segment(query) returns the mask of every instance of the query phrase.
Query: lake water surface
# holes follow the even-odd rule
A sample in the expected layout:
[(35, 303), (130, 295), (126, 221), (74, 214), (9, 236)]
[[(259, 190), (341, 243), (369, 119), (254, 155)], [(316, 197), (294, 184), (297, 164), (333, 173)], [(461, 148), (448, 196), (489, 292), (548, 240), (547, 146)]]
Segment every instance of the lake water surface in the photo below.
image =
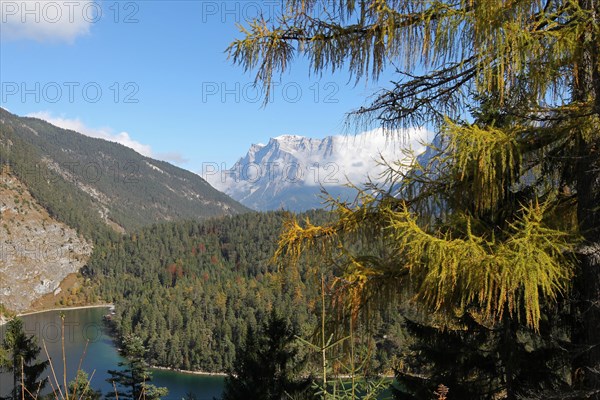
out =
[[(44, 340), (53, 363), (58, 378), (61, 383), (63, 369), (61, 345), (61, 312), (65, 314), (65, 348), (68, 380), (73, 379), (81, 359), (81, 368), (90, 375), (95, 372), (90, 385), (104, 394), (112, 390), (112, 385), (105, 380), (110, 377), (106, 370), (113, 369), (118, 369), (118, 363), (123, 360), (118, 353), (110, 336), (102, 320), (103, 315), (108, 313), (108, 308), (89, 308), (65, 311), (49, 311), (22, 317), (27, 335), (36, 335), (39, 344), (42, 348), (41, 356), (46, 359), (45, 353), (43, 349), (42, 339)], [(224, 377), (219, 376), (196, 375), (164, 370), (153, 370), (153, 384), (169, 388), (169, 395), (165, 399), (174, 400), (180, 400), (187, 393), (194, 393), (198, 400), (207, 400), (220, 397), (222, 393)], [(5, 373), (0, 375), (0, 396), (6, 395), (12, 387), (12, 376)], [(50, 368), (42, 376), (53, 376)], [(0, 327), (0, 337), (4, 332), (4, 327)], [(87, 349), (82, 359), (86, 345), (88, 341)]]

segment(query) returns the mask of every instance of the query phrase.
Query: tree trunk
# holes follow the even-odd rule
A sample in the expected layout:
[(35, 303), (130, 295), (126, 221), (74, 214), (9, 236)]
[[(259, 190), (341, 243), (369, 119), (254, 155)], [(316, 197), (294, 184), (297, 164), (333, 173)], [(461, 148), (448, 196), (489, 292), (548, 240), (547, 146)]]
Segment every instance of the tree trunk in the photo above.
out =
[[(17, 363), (18, 357), (13, 356), (13, 393), (12, 391), (13, 400), (18, 400), (18, 395), (19, 391), (17, 390), (18, 386), (18, 371), (21, 370), (17, 367)], [(15, 350), (13, 347), (12, 351), (14, 352)]]
[(595, 243), (581, 247), (579, 254), (581, 271), (577, 283), (577, 290), (579, 297), (579, 311), (578, 325), (575, 330), (574, 343), (577, 347), (577, 357), (575, 361), (575, 388), (591, 392), (587, 398), (596, 400), (600, 399), (600, 286), (599, 282), (600, 268), (600, 243)]
[(575, 360), (574, 383), (581, 388), (586, 388), (596, 392), (590, 399), (600, 400), (600, 155), (598, 151), (600, 147), (600, 140), (593, 144), (587, 144), (587, 149), (580, 152), (580, 161), (578, 171), (577, 191), (578, 197), (578, 219), (580, 223), (580, 229), (585, 241), (578, 251), (579, 265), (578, 275), (575, 280), (576, 308), (577, 315), (576, 324), (574, 328), (573, 341), (578, 354)]
[[(579, 269), (574, 289), (577, 297), (576, 313), (577, 311), (576, 325), (573, 330), (573, 342), (577, 350), (577, 355), (574, 361), (573, 382), (576, 387), (589, 392), (588, 399), (600, 400), (600, 138), (597, 137), (600, 131), (600, 62), (600, 36), (596, 29), (583, 35), (584, 44), (577, 70), (578, 78), (574, 86), (574, 100), (592, 104), (591, 131), (594, 137), (590, 140), (582, 134), (579, 141), (579, 156), (576, 164), (578, 205), (577, 214), (581, 232), (585, 240), (579, 251)], [(596, 26), (600, 21), (600, 0), (579, 0), (582, 8), (590, 11), (596, 20)]]
[(503, 341), (501, 347), (501, 358), (504, 366), (506, 390), (506, 395), (505, 400), (516, 400), (516, 390), (514, 382), (515, 372), (514, 355), (514, 351), (513, 347), (515, 343), (515, 338), (513, 334), (516, 330), (512, 323), (511, 317), (507, 309), (503, 317)]

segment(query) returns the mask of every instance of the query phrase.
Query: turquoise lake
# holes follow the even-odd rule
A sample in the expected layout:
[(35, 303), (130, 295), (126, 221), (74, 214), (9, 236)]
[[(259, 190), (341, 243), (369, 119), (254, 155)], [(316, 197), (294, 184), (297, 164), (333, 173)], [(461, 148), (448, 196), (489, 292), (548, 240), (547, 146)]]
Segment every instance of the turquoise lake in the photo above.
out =
[[(106, 370), (113, 369), (118, 369), (118, 362), (122, 361), (102, 319), (108, 312), (108, 308), (90, 308), (74, 310), (62, 311), (65, 316), (65, 346), (68, 381), (74, 377), (88, 340), (89, 342), (85, 356), (82, 361), (82, 368), (90, 375), (95, 372), (90, 385), (104, 394), (112, 390), (112, 385), (105, 380), (110, 377)], [(179, 400), (188, 393), (194, 393), (199, 400), (210, 400), (221, 397), (224, 379), (222, 376), (214, 376), (198, 375), (162, 370), (153, 370), (153, 384), (169, 388), (169, 395), (164, 399)], [(63, 368), (62, 359), (60, 327), (61, 327), (60, 311), (50, 311), (22, 317), (27, 335), (35, 335), (38, 339), (38, 344), (43, 347), (42, 338), (45, 342), (59, 380), (62, 381), (62, 372)], [(5, 373), (0, 375), (0, 396), (5, 395), (12, 387), (12, 376)], [(52, 371), (48, 367), (43, 376), (52, 376)], [(40, 356), (46, 359), (43, 348)], [(3, 327), (0, 327), (0, 336), (3, 335)], [(45, 393), (49, 392), (49, 384)]]

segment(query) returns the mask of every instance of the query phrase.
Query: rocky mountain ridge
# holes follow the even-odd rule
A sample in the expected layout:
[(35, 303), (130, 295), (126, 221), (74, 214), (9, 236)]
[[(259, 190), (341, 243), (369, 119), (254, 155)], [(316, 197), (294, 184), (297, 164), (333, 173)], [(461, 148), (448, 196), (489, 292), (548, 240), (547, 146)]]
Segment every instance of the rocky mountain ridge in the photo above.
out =
[(426, 139), (427, 132), (421, 128), (398, 133), (397, 137), (386, 136), (380, 131), (373, 131), (354, 136), (329, 136), (322, 139), (309, 138), (296, 135), (284, 135), (273, 138), (266, 144), (253, 144), (245, 156), (239, 159), (232, 168), (224, 171), (213, 171), (205, 177), (212, 185), (250, 208), (263, 211), (283, 208), (294, 211), (302, 211), (323, 207), (322, 190), (326, 190), (331, 196), (351, 201), (356, 191), (345, 186), (348, 182), (359, 185), (369, 180), (377, 181), (385, 168), (378, 163), (383, 159), (393, 161), (407, 158), (404, 149), (411, 148), (417, 155), (426, 149), (417, 141)]

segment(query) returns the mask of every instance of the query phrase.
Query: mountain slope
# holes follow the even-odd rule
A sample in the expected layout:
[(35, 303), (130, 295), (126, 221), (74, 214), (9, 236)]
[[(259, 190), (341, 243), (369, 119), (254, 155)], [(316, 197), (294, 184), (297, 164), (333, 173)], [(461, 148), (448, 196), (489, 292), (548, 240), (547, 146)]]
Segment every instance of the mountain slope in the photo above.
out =
[(384, 169), (378, 162), (382, 157), (387, 161), (393, 162), (407, 157), (402, 150), (410, 146), (417, 154), (425, 149), (417, 142), (428, 134), (425, 130), (411, 130), (400, 134), (405, 140), (392, 141), (380, 132), (374, 131), (351, 137), (330, 136), (320, 140), (293, 135), (285, 135), (270, 139), (269, 144), (254, 144), (245, 155), (230, 169), (220, 173), (206, 174), (205, 178), (214, 186), (249, 207), (258, 210), (288, 209), (294, 211), (301, 211), (323, 207), (323, 198), (321, 192), (324, 188), (331, 196), (345, 200), (352, 200), (356, 194), (355, 190), (344, 186), (349, 182), (359, 185), (370, 179), (377, 180)]
[(22, 311), (28, 308), (32, 301), (43, 295), (57, 291), (59, 285), (69, 274), (77, 272), (87, 261), (92, 252), (92, 245), (73, 229), (51, 218), (43, 207), (39, 205), (20, 181), (5, 169), (0, 172), (0, 243), (0, 303), (14, 311)]
[(99, 226), (108, 227), (118, 231), (129, 230), (160, 221), (183, 219), (200, 219), (221, 215), (229, 215), (247, 211), (245, 207), (213, 188), (199, 176), (165, 162), (145, 157), (127, 147), (111, 142), (82, 135), (73, 131), (61, 129), (39, 119), (18, 117), (0, 108), (0, 161), (10, 166), (11, 170), (28, 188), (36, 199), (55, 217), (89, 237), (94, 235)]

